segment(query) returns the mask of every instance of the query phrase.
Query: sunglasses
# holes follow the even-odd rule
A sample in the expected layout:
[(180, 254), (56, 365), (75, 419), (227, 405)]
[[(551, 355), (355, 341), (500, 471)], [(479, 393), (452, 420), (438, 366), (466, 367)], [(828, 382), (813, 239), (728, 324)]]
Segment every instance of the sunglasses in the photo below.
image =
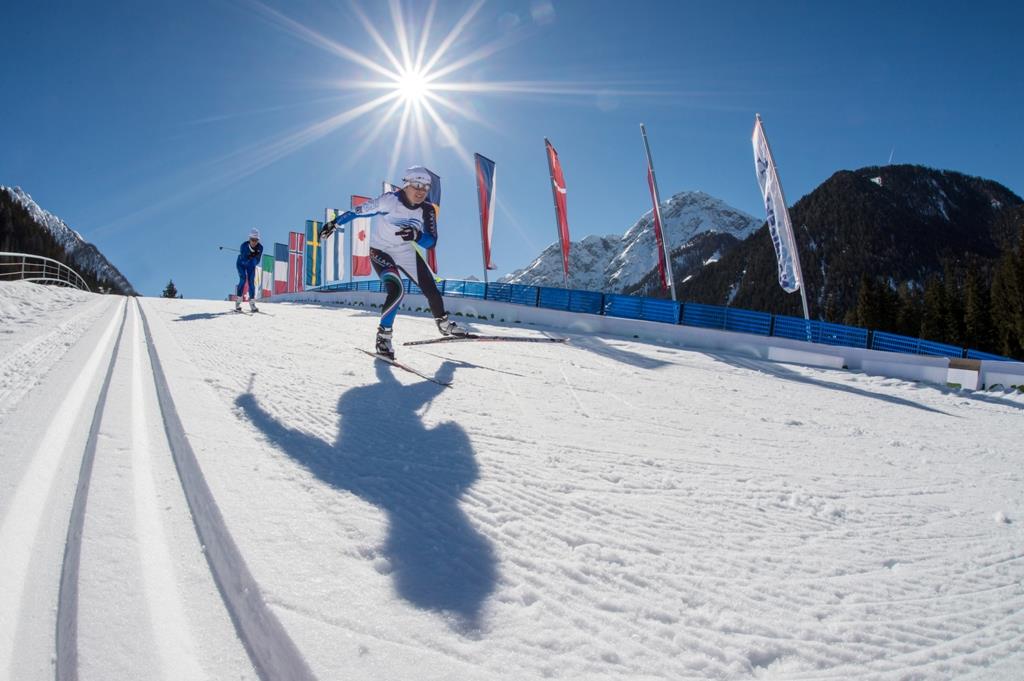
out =
[(415, 190), (429, 191), (431, 186), (429, 183), (425, 183), (417, 182), (413, 181), (406, 184), (407, 187), (410, 187)]

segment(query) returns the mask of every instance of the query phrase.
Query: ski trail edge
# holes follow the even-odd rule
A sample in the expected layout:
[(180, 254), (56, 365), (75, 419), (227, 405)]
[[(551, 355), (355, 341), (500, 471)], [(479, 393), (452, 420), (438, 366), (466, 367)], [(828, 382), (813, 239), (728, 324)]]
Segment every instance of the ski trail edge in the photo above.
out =
[(198, 535), (215, 581), (242, 643), (259, 677), (264, 681), (315, 681), (315, 677), (305, 660), (273, 612), (267, 607), (260, 590), (224, 523), (223, 517), (203, 476), (194, 452), (189, 444), (169, 390), (168, 384), (156, 351), (147, 317), (140, 304), (144, 328), (166, 434)]

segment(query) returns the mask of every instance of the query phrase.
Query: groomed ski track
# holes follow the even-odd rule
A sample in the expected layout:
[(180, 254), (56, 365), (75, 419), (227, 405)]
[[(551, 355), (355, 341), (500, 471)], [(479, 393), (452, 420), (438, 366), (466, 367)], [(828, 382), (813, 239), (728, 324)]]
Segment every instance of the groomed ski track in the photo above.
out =
[[(53, 320), (0, 339), (0, 679), (170, 679), (481, 679), (1014, 678), (1024, 664), (1024, 562), (1019, 433), (1024, 400), (1016, 396), (960, 393), (899, 381), (576, 334), (569, 344), (472, 344), (402, 348), (399, 342), (436, 335), (431, 319), (403, 314), (395, 327), (399, 359), (456, 385), (451, 391), (353, 352), (373, 339), (374, 311), (311, 305), (267, 305), (274, 315), (236, 315), (222, 302), (65, 295), (76, 305), (40, 309)], [(68, 621), (68, 589), (77, 585), (77, 659), (58, 646), (58, 622)], [(81, 549), (76, 579), (66, 582), (68, 536), (80, 506)], [(210, 544), (235, 546), (243, 567), (218, 575)], [(538, 333), (530, 328), (478, 325), (479, 333)], [(258, 603), (232, 603), (232, 590), (262, 594)], [(267, 629), (250, 608), (264, 608), (281, 627)], [(181, 448), (194, 456), (194, 471), (183, 473)], [(223, 583), (246, 571), (251, 585)], [(223, 535), (202, 527), (221, 518)]]

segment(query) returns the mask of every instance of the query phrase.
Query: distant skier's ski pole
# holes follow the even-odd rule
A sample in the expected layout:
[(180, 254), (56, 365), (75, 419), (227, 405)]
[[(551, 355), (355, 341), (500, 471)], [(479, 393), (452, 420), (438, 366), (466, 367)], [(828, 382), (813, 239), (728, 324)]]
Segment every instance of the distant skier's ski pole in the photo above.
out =
[(239, 252), (239, 250), (235, 248), (228, 247), (222, 246), (218, 246), (219, 251), (220, 250), (226, 250), (234, 252)]

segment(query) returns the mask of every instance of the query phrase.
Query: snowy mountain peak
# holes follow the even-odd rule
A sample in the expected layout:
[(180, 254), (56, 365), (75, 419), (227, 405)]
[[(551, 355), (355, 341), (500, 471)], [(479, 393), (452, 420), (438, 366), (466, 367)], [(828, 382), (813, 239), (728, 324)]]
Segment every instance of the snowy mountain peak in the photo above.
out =
[[(24, 209), (32, 223), (48, 233), (55, 243), (64, 253), (63, 262), (83, 276), (98, 282), (100, 286), (128, 295), (136, 295), (134, 289), (124, 276), (103, 256), (95, 246), (89, 243), (75, 230), (60, 218), (39, 206), (21, 187), (9, 187), (0, 185), (0, 193), (5, 193), (13, 203)], [(31, 225), (21, 224), (18, 229), (34, 229)]]
[(0, 191), (7, 191), (15, 201), (25, 208), (36, 222), (46, 228), (50, 233), (64, 248), (67, 253), (72, 253), (86, 243), (83, 237), (58, 217), (42, 208), (34, 201), (30, 195), (19, 186), (13, 187), (0, 186)]
[[(628, 292), (638, 286), (658, 265), (657, 247), (653, 226), (653, 208), (645, 213), (621, 235), (598, 236), (592, 235), (572, 244), (570, 250), (570, 287), (615, 293)], [(682, 278), (693, 264), (687, 256), (697, 241), (709, 241), (706, 237), (716, 234), (725, 238), (714, 239), (714, 249), (728, 249), (730, 245), (744, 239), (759, 227), (763, 222), (702, 191), (682, 191), (661, 202), (661, 214), (665, 234), (672, 257), (676, 278)], [(533, 285), (563, 285), (560, 246), (556, 243), (548, 247), (529, 265), (502, 278), (501, 282)], [(707, 255), (695, 261), (701, 266)]]

